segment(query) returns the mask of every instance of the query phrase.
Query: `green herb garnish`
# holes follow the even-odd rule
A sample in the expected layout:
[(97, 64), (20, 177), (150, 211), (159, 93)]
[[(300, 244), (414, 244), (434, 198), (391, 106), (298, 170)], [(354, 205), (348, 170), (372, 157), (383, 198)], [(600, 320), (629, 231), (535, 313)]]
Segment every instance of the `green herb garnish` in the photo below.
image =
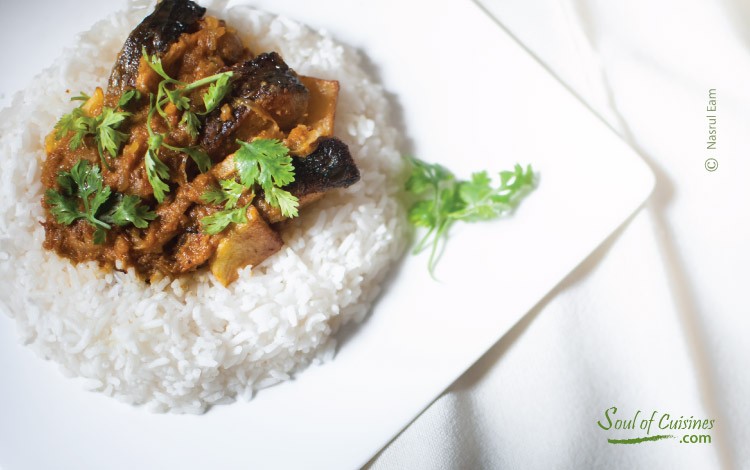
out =
[(146, 168), (147, 178), (152, 187), (155, 199), (160, 203), (164, 201), (166, 193), (167, 193), (171, 190), (164, 180), (168, 180), (169, 176), (169, 169), (158, 157), (157, 152), (150, 148), (149, 148), (146, 153), (144, 160), (145, 170)]
[(134, 89), (130, 89), (123, 93), (120, 98), (118, 102), (118, 106), (123, 109), (133, 100), (138, 100), (141, 98), (141, 94), (138, 90)]
[(116, 157), (122, 143), (126, 141), (128, 136), (124, 133), (116, 130), (130, 113), (116, 111), (112, 108), (107, 107), (103, 107), (100, 115), (96, 117), (96, 134), (95, 139), (99, 147), (100, 154), (102, 153), (102, 149), (108, 152), (112, 158)]
[(73, 109), (70, 113), (63, 115), (58, 121), (55, 126), (56, 131), (55, 136), (56, 140), (60, 140), (70, 132), (74, 133), (69, 143), (70, 150), (74, 150), (80, 147), (83, 142), (83, 138), (88, 132), (90, 125), (90, 119), (80, 107)]
[(185, 128), (191, 137), (194, 139), (198, 136), (200, 125), (200, 121), (195, 113), (192, 112), (188, 109), (184, 109), (180, 124), (185, 126)]
[(154, 114), (159, 113), (169, 126), (170, 121), (164, 109), (167, 103), (172, 103), (182, 114), (179, 125), (182, 125), (193, 139), (197, 138), (201, 124), (197, 114), (190, 109), (191, 105), (190, 98), (186, 95), (190, 92), (206, 85), (211, 85), (202, 97), (206, 108), (202, 115), (212, 111), (220, 102), (229, 90), (232, 72), (226, 72), (213, 75), (189, 84), (170, 77), (164, 69), (160, 58), (155, 55), (149, 56), (144, 47), (142, 53), (148, 65), (163, 79), (159, 84), (156, 96), (150, 95), (150, 106), (147, 121), (147, 128), (149, 135), (149, 144), (145, 159), (146, 170), (148, 179), (154, 191), (154, 195), (158, 202), (162, 202), (169, 191), (169, 187), (165, 182), (169, 177), (169, 169), (159, 158), (159, 152), (162, 147), (189, 155), (196, 164), (200, 172), (204, 173), (210, 169), (212, 163), (210, 157), (198, 147), (178, 147), (170, 145), (165, 142), (166, 134), (154, 133), (151, 123)]
[(142, 204), (142, 200), (137, 196), (133, 195), (118, 195), (118, 200), (111, 212), (103, 216), (104, 220), (109, 221), (114, 224), (120, 226), (125, 226), (131, 223), (136, 227), (142, 229), (147, 227), (149, 221), (153, 220), (157, 217), (156, 213), (152, 211), (146, 206)]
[(491, 179), (486, 171), (473, 173), (470, 180), (457, 180), (452, 172), (439, 164), (430, 164), (415, 158), (410, 158), (412, 172), (406, 183), (406, 190), (417, 198), (408, 212), (409, 220), (414, 226), (427, 228), (427, 232), (414, 248), (415, 255), (430, 246), (431, 250), (428, 265), (431, 274), (434, 273), (440, 241), (445, 239), (450, 228), (456, 221), (472, 222), (494, 219), (511, 212), (525, 195), (535, 187), (535, 175), (530, 165), (525, 169), (520, 165), (516, 164), (513, 171), (503, 171), (499, 173), (500, 181), (499, 187), (493, 187)]
[(263, 189), (266, 202), (280, 209), (283, 216), (292, 218), (298, 215), (298, 200), (295, 196), (281, 188), (294, 181), (294, 170), (288, 148), (280, 141), (273, 139), (257, 139), (251, 142), (236, 141), (240, 144), (240, 149), (234, 154), (234, 162), (242, 184), (247, 187), (251, 187), (257, 184)]
[(156, 110), (154, 103), (154, 98), (151, 94), (150, 101), (151, 103), (149, 112), (147, 116), (148, 146), (144, 159), (144, 164), (146, 171), (147, 178), (153, 190), (154, 196), (159, 203), (163, 202), (165, 196), (170, 190), (168, 185), (163, 181), (169, 179), (169, 168), (158, 158), (158, 153), (163, 143), (164, 138), (163, 134), (154, 133), (151, 124), (153, 115)]
[(173, 150), (180, 151), (185, 153), (189, 155), (196, 164), (200, 172), (204, 173), (210, 169), (212, 162), (210, 158), (207, 153), (206, 153), (198, 147), (192, 147), (178, 148), (163, 144), (165, 146)]
[(245, 190), (251, 190), (257, 185), (263, 190), (265, 199), (271, 206), (279, 208), (284, 217), (296, 217), (298, 213), (298, 199), (282, 187), (294, 181), (294, 170), (288, 148), (281, 141), (269, 139), (257, 139), (251, 142), (237, 141), (241, 146), (234, 155), (234, 162), (239, 178), (239, 183), (234, 179), (221, 180), (219, 188), (214, 187), (205, 192), (201, 198), (204, 202), (212, 204), (224, 204), (224, 209), (201, 219), (204, 232), (211, 235), (221, 232), (231, 223), (247, 223), (247, 206), (236, 208), (236, 204)]
[(238, 223), (238, 224), (247, 222), (247, 217), (246, 213), (250, 204), (243, 207), (239, 207), (232, 209), (226, 209), (216, 212), (210, 216), (202, 217), (201, 222), (204, 233), (211, 235), (217, 234), (221, 232), (231, 223)]
[(168, 102), (174, 104), (177, 109), (184, 112), (181, 121), (192, 136), (196, 137), (200, 124), (197, 115), (190, 110), (191, 100), (186, 95), (190, 92), (206, 85), (210, 85), (203, 95), (205, 110), (199, 114), (207, 114), (215, 109), (231, 88), (229, 80), (233, 75), (231, 71), (215, 74), (188, 84), (170, 77), (164, 69), (160, 58), (155, 55), (148, 56), (144, 46), (142, 53), (147, 63), (163, 80), (159, 83), (156, 102), (156, 107), (161, 116), (167, 118), (163, 108)]
[(88, 101), (91, 97), (82, 91), (78, 92), (80, 94), (70, 98), (70, 101), (84, 101), (82, 102)]
[(104, 106), (100, 115), (93, 117), (88, 116), (81, 108), (90, 97), (81, 92), (81, 94), (70, 99), (84, 101), (80, 106), (60, 118), (55, 126), (56, 131), (55, 138), (59, 140), (70, 133), (74, 133), (69, 142), (70, 150), (76, 150), (83, 144), (86, 136), (93, 136), (103, 164), (109, 169), (104, 153), (108, 153), (113, 159), (117, 156), (120, 147), (129, 137), (118, 129), (130, 114)]
[(225, 204), (225, 208), (230, 209), (234, 208), (241, 195), (248, 188), (232, 179), (220, 180), (220, 188), (212, 188), (203, 194), (200, 199), (210, 204)]
[(246, 213), (249, 205), (244, 207), (236, 208), (236, 205), (239, 199), (248, 188), (232, 179), (220, 180), (220, 188), (215, 187), (208, 190), (201, 196), (201, 200), (210, 204), (224, 204), (224, 209), (201, 219), (204, 232), (210, 235), (213, 235), (221, 232), (231, 223), (242, 223), (247, 221)]
[(205, 112), (201, 114), (206, 114), (216, 109), (225, 96), (228, 92), (230, 88), (229, 80), (231, 76), (231, 72), (229, 73), (221, 74), (216, 82), (212, 83), (206, 93), (204, 94), (203, 99), (205, 107)]
[(156, 214), (141, 204), (140, 198), (131, 195), (120, 197), (109, 211), (104, 210), (113, 194), (109, 186), (104, 185), (99, 167), (91, 165), (87, 160), (80, 160), (67, 172), (59, 172), (57, 180), (60, 190), (48, 189), (45, 194), (51, 213), (60, 224), (69, 225), (79, 219), (83, 219), (96, 229), (94, 236), (94, 244), (102, 244), (106, 237), (106, 231), (110, 229), (112, 224), (123, 226), (131, 223), (137, 227), (144, 228), (148, 225), (148, 221), (156, 218)]

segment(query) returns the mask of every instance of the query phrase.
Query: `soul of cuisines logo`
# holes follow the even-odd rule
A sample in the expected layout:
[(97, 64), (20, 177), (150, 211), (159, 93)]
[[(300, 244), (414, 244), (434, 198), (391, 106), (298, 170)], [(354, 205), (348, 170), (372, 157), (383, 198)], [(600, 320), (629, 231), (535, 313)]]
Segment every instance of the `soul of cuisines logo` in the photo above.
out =
[(627, 412), (619, 410), (615, 405), (603, 411), (603, 419), (597, 421), (597, 425), (608, 434), (608, 444), (637, 444), (656, 441), (671, 440), (686, 444), (711, 444), (711, 435), (708, 431), (714, 428), (716, 419), (712, 419), (655, 410), (648, 412), (638, 410)]

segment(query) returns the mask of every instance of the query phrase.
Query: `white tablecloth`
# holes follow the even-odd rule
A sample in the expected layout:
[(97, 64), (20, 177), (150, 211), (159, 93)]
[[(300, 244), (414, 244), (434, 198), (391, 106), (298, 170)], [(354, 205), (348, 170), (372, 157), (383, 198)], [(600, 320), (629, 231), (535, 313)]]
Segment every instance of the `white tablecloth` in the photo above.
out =
[[(657, 176), (656, 190), (646, 205), (368, 465), (375, 469), (441, 468), (750, 468), (750, 303), (745, 295), (750, 284), (750, 107), (750, 3), (745, 0), (705, 1), (487, 0), (501, 22), (564, 83), (638, 151)], [(629, 419), (636, 413), (715, 419), (714, 429), (695, 433), (711, 435), (711, 444), (680, 444), (683, 431), (666, 431), (679, 438), (631, 445), (609, 444), (608, 439), (646, 435), (641, 431), (604, 431), (597, 424), (612, 405), (618, 408), (617, 418)], [(710, 116), (716, 115), (716, 146), (708, 150)], [(710, 157), (718, 161), (718, 169), (710, 173), (704, 166)], [(716, 112), (708, 111), (710, 89), (715, 90)]]
[[(750, 302), (743, 296), (750, 283), (750, 186), (745, 182), (750, 175), (750, 3), (746, 0), (630, 0), (491, 0), (501, 21), (573, 91), (642, 154), (657, 176), (657, 187), (650, 201), (471, 369), (370, 463), (374, 469), (478, 468), (750, 468), (750, 340)], [(615, 405), (623, 419), (640, 410), (644, 416), (654, 411), (716, 420), (711, 444), (680, 444), (674, 440), (628, 445), (608, 444), (607, 439), (629, 436), (598, 428), (606, 410)], [(717, 90), (717, 149), (706, 150), (708, 89)], [(37, 70), (32, 68), (27, 74), (11, 73), (3, 80), (0, 102), (8, 104), (7, 90), (19, 89)], [(0, 27), (10, 25), (29, 4), (17, 2), (7, 6)], [(29, 34), (56, 35), (75, 33), (62, 21), (53, 32), (29, 23)], [(29, 51), (13, 46), (6, 50), (10, 69)], [(80, 9), (92, 22), (107, 9), (101, 1), (101, 9)], [(710, 156), (718, 160), (718, 170), (708, 173), (703, 164)]]

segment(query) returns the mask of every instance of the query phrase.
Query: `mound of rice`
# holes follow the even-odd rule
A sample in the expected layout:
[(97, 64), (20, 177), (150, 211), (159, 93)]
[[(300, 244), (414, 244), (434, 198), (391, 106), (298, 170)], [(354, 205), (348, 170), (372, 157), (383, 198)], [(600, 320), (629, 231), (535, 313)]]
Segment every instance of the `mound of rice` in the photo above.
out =
[(0, 114), (0, 204), (0, 303), (16, 321), (23, 340), (44, 357), (59, 363), (66, 375), (86, 377), (90, 388), (132, 404), (144, 404), (153, 411), (202, 412), (210, 405), (231, 402), (237, 397), (250, 399), (255, 391), (287, 379), (312, 361), (329, 359), (335, 350), (332, 335), (343, 324), (364, 319), (392, 262), (401, 255), (404, 245), (402, 210), (396, 200), (402, 163), (397, 148), (398, 132), (387, 123), (388, 111), (384, 91), (363, 72), (357, 52), (295, 22), (241, 6), (216, 11), (209, 2), (199, 2), (242, 34), (247, 44), (256, 52), (276, 50), (298, 73), (341, 81), (336, 127), (338, 136), (348, 144), (363, 176), (360, 182), (348, 189), (335, 191), (309, 209), (284, 234), (286, 246), (257, 269), (243, 271), (239, 280), (226, 289), (205, 271), (187, 280), (166, 279), (148, 286), (131, 272), (104, 273), (94, 264), (75, 265), (43, 249), (40, 162), (45, 158), (42, 142), (59, 117), (73, 107), (68, 98), (80, 90), (89, 91), (104, 84), (125, 37), (154, 5), (132, 1), (126, 11), (96, 24), (90, 31), (80, 36), (77, 44), (40, 75)]

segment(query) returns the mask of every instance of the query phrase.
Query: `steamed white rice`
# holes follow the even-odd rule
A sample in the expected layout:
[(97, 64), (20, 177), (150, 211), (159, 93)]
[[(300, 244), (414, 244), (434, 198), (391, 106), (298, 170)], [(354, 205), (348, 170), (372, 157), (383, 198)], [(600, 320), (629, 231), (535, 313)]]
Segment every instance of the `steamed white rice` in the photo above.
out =
[(250, 399), (255, 391), (287, 379), (312, 361), (330, 359), (334, 349), (332, 334), (344, 323), (363, 320), (390, 265), (403, 252), (402, 211), (396, 200), (402, 163), (397, 148), (398, 133), (387, 121), (388, 111), (382, 88), (370, 80), (354, 50), (292, 21), (242, 6), (216, 12), (206, 1), (210, 13), (224, 19), (241, 33), (254, 52), (277, 50), (289, 65), (301, 74), (340, 80), (341, 90), (337, 111), (336, 134), (347, 143), (363, 175), (360, 182), (345, 190), (336, 190), (304, 213), (284, 235), (285, 247), (259, 267), (242, 271), (240, 279), (225, 289), (206, 271), (187, 280), (163, 280), (148, 286), (132, 273), (103, 273), (95, 264), (74, 265), (43, 249), (40, 165), (45, 156), (42, 142), (59, 117), (72, 108), (66, 89), (74, 93), (104, 86), (115, 57), (128, 33), (153, 7), (152, 3), (132, 2), (124, 13), (99, 22), (34, 81), (0, 115), (0, 204), (0, 304), (16, 321), (21, 337), (41, 355), (60, 364), (65, 375), (85, 377), (91, 388), (131, 404), (145, 404), (153, 411), (202, 412), (208, 405), (231, 402), (237, 396)]

